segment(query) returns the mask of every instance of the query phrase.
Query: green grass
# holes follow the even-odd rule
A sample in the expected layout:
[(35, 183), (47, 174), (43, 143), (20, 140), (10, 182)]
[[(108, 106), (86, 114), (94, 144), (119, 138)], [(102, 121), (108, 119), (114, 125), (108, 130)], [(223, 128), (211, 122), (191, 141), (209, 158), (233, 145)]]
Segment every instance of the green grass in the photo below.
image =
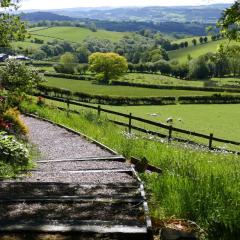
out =
[(156, 73), (158, 74), (138, 73), (129, 73), (118, 79), (118, 81), (122, 82), (137, 83), (139, 84), (154, 85), (179, 86), (196, 87), (215, 86), (224, 87), (225, 85), (232, 86), (240, 87), (240, 77), (234, 77), (214, 78), (202, 80), (184, 80), (173, 77), (166, 76)]
[[(209, 52), (215, 52), (217, 51), (217, 47), (221, 44), (225, 44), (225, 45), (229, 43), (229, 41), (225, 39), (221, 39), (223, 40), (213, 41), (211, 41), (206, 44), (203, 44), (195, 46), (191, 46), (187, 48), (180, 49), (168, 52), (170, 59), (176, 59), (180, 62), (185, 62), (187, 61), (187, 57), (189, 54), (192, 58), (196, 58)], [(235, 45), (239, 43), (233, 42), (230, 42), (230, 45)]]
[[(238, 126), (240, 117), (239, 104), (204, 105), (200, 105), (179, 105), (157, 106), (152, 105), (148, 106), (112, 106), (106, 105), (101, 107), (111, 110), (128, 114), (131, 113), (135, 116), (150, 120), (167, 124), (166, 120), (171, 116), (174, 120), (173, 126), (183, 129), (189, 130), (205, 134), (213, 133), (215, 137), (222, 138), (228, 140), (232, 140), (240, 142), (240, 130)], [(155, 127), (133, 120), (132, 124), (147, 129), (154, 130), (168, 135), (168, 131), (160, 128)], [(177, 133), (173, 133), (173, 137), (180, 137), (202, 143), (208, 145), (208, 140)], [(228, 144), (214, 142), (214, 146), (234, 150), (240, 151), (240, 146), (232, 146)], [(65, 109), (67, 104), (46, 99), (46, 103), (54, 106), (65, 107)], [(122, 117), (105, 114), (110, 119), (117, 120), (128, 123), (128, 119)], [(86, 108), (72, 105), (70, 105), (70, 109), (79, 111), (86, 110)]]
[(164, 170), (162, 175), (152, 174), (142, 174), (144, 180), (150, 197), (150, 208), (152, 217), (158, 220), (168, 219), (174, 216), (173, 218), (188, 219), (196, 222), (208, 232), (208, 239), (237, 240), (240, 233), (239, 221), (240, 215), (240, 195), (239, 191), (240, 185), (240, 157), (229, 154), (219, 154), (201, 151), (172, 145), (164, 144), (150, 140), (141, 136), (128, 136), (122, 132), (122, 129), (115, 126), (102, 119), (98, 119), (93, 113), (84, 111), (81, 115), (71, 114), (68, 117), (66, 113), (53, 108), (39, 107), (33, 104), (27, 102), (21, 105), (23, 110), (30, 112), (37, 113), (41, 116), (65, 125), (88, 135), (114, 149), (126, 157), (134, 156), (139, 158), (146, 157), (150, 163), (160, 167)]
[(119, 32), (115, 32), (103, 30), (98, 30), (97, 32), (93, 32), (90, 30), (86, 28), (72, 27), (50, 27), (52, 28), (44, 29), (31, 29), (31, 34), (34, 39), (34, 37), (45, 40), (50, 41), (56, 38), (71, 42), (81, 43), (82, 41), (88, 37), (92, 37), (100, 39), (107, 39), (114, 42), (119, 41), (122, 37), (126, 35), (126, 33)]
[(74, 92), (82, 92), (92, 94), (100, 95), (119, 96), (137, 97), (164, 96), (185, 96), (194, 95), (198, 96), (207, 95), (211, 95), (215, 92), (194, 91), (178, 90), (168, 90), (145, 88), (138, 87), (122, 86), (101, 85), (95, 84), (89, 81), (72, 80), (68, 79), (59, 78), (51, 77), (46, 77), (47, 81), (45, 85), (62, 88), (68, 89)]
[(28, 39), (24, 41), (12, 42), (11, 44), (13, 48), (21, 48), (25, 49), (30, 48), (34, 50), (38, 50), (41, 46), (41, 44), (31, 43), (29, 39)]
[(188, 86), (203, 87), (204, 85), (204, 81), (197, 81), (183, 80), (172, 77), (166, 76), (160, 74), (156, 74), (138, 73), (129, 73), (119, 79), (119, 81), (121, 81), (133, 83), (138, 83), (150, 85), (161, 85), (180, 86)]

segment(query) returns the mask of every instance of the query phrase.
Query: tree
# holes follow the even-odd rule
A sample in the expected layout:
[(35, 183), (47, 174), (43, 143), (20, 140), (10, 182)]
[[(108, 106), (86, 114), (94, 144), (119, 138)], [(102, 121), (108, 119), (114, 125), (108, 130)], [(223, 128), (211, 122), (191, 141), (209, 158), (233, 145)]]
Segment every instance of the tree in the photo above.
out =
[(199, 40), (200, 44), (202, 44), (204, 40), (203, 37), (200, 37)]
[(218, 23), (218, 24), (221, 28), (221, 32), (225, 35), (231, 40), (233, 40), (240, 41), (240, 4), (239, 0), (237, 0), (231, 7), (226, 9), (223, 14)]
[(89, 58), (89, 70), (96, 73), (99, 80), (101, 82), (106, 84), (107, 82), (108, 84), (111, 79), (117, 78), (125, 73), (128, 69), (128, 65), (127, 60), (123, 57), (115, 53), (101, 53), (97, 52), (99, 53), (93, 53)]
[(17, 10), (18, 7), (16, 3), (19, 1), (5, 0), (1, 0), (0, 3), (0, 47), (8, 47), (10, 46), (10, 42), (13, 41), (24, 40), (25, 37), (27, 33), (24, 23), (20, 21), (20, 17), (16, 15), (12, 14), (12, 11)]
[(208, 37), (206, 35), (203, 40), (204, 40), (205, 43), (209, 42), (208, 41)]
[(231, 46), (227, 47), (226, 52), (228, 59), (229, 63), (229, 67), (231, 72), (234, 76), (234, 77), (239, 74), (240, 74), (240, 46), (236, 45)]
[(202, 57), (200, 57), (196, 59), (191, 60), (189, 64), (189, 78), (192, 79), (205, 79), (209, 77), (210, 73), (208, 66), (208, 65), (205, 58), (201, 56)]
[(26, 93), (31, 93), (36, 86), (41, 82), (43, 81), (43, 78), (39, 75), (38, 71), (32, 68), (28, 67), (23, 63), (19, 61), (13, 60), (8, 60), (5, 66), (0, 69), (0, 87), (4, 88), (8, 90), (10, 94), (14, 94), (18, 96), (22, 96)]
[(74, 74), (77, 66), (78, 65), (78, 61), (76, 57), (71, 53), (68, 52), (64, 54), (60, 57), (60, 64), (59, 64), (54, 67), (57, 72), (70, 74)]
[(229, 73), (229, 61), (226, 52), (226, 50), (222, 44), (218, 47), (218, 50), (216, 54), (215, 54), (213, 58), (213, 62), (215, 63), (215, 76), (218, 77), (222, 77), (228, 73)]
[(192, 42), (195, 47), (197, 44), (197, 40), (196, 39), (192, 39)]
[(80, 46), (82, 47), (77, 48), (76, 53), (77, 51), (77, 56), (80, 63), (86, 63), (88, 62), (88, 58), (90, 54), (89, 50), (85, 47), (84, 46)]

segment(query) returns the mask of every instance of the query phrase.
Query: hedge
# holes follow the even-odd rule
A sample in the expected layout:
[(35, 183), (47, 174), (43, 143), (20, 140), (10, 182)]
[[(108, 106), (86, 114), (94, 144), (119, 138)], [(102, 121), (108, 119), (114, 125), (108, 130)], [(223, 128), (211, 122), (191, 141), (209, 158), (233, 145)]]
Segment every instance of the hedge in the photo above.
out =
[(92, 103), (102, 104), (121, 105), (171, 105), (176, 104), (176, 98), (174, 97), (141, 97), (143, 98), (135, 97), (121, 97), (111, 96), (99, 95), (95, 95), (79, 92), (71, 92), (70, 90), (40, 85), (38, 88), (40, 94), (43, 95), (53, 96), (57, 97), (73, 99), (77, 99), (78, 101)]
[(240, 93), (240, 88), (230, 88), (212, 87), (203, 87), (187, 86), (183, 86), (165, 85), (149, 85), (140, 83), (136, 83), (117, 81), (112, 81), (112, 85), (125, 86), (139, 87), (148, 88), (159, 89), (163, 89), (182, 90), (186, 90), (199, 91), (218, 92), (231, 92)]
[(232, 96), (234, 95), (227, 95), (215, 94), (211, 96), (182, 96), (178, 98), (178, 102), (181, 104), (235, 104), (240, 103), (240, 96), (238, 95)]
[(50, 67), (54, 65), (55, 63), (56, 62), (41, 61), (30, 61), (25, 63), (28, 65), (29, 65), (41, 67)]
[(96, 79), (92, 76), (86, 75), (79, 76), (79, 75), (68, 74), (60, 73), (55, 73), (45, 72), (45, 74), (44, 75), (48, 77), (56, 77), (63, 78), (71, 80), (88, 80), (90, 81)]

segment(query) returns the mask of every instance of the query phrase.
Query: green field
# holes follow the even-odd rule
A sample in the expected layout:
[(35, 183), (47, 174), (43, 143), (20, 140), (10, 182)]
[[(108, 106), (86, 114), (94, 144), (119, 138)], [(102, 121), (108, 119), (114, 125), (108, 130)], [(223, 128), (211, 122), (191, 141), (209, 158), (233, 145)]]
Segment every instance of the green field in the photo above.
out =
[(166, 76), (159, 74), (138, 73), (129, 73), (120, 78), (119, 81), (124, 82), (137, 83), (151, 85), (161, 85), (180, 86), (186, 86), (203, 87), (204, 85), (204, 81), (197, 81), (183, 80), (172, 77)]
[[(215, 136), (226, 139), (235, 140), (240, 142), (240, 130), (239, 126), (240, 112), (240, 104), (224, 104), (222, 105), (179, 105), (157, 106), (106, 106), (106, 107), (119, 112), (130, 113), (130, 112), (137, 116), (159, 122), (166, 123), (166, 119), (170, 117), (174, 118), (174, 126), (181, 128), (190, 130), (206, 134), (214, 133)], [(157, 114), (157, 116), (153, 116), (152, 114)]]
[(209, 52), (215, 52), (217, 51), (217, 47), (221, 44), (226, 44), (235, 45), (240, 43), (233, 42), (233, 41), (229, 43), (229, 41), (224, 39), (221, 40), (215, 41), (211, 41), (206, 44), (199, 45), (195, 46), (191, 46), (189, 47), (168, 52), (170, 59), (176, 59), (180, 61), (180, 62), (184, 62), (187, 61), (187, 58), (189, 54), (192, 58), (196, 58), (200, 56)]
[(150, 97), (150, 96), (154, 97), (159, 96), (159, 97), (166, 96), (186, 96), (193, 95), (198, 96), (211, 95), (215, 92), (194, 91), (178, 90), (167, 90), (146, 88), (136, 87), (122, 86), (102, 85), (94, 84), (89, 81), (73, 80), (60, 78), (50, 77), (46, 77), (47, 81), (44, 85), (50, 86), (68, 89), (74, 92), (82, 92), (91, 94), (102, 95), (114, 96), (137, 97)]
[(30, 33), (33, 38), (38, 37), (36, 38), (42, 39), (46, 41), (50, 41), (54, 39), (64, 40), (66, 41), (80, 43), (85, 39), (88, 37), (92, 37), (102, 39), (107, 39), (113, 41), (119, 41), (126, 33), (119, 32), (115, 32), (103, 30), (98, 30), (97, 32), (93, 32), (90, 30), (86, 28), (74, 27), (53, 27), (45, 29), (39, 28), (35, 29), (35, 28), (31, 29)]
[[(240, 130), (239, 126), (240, 112), (240, 104), (223, 104), (219, 105), (215, 104), (211, 105), (197, 105), (199, 104), (191, 105), (174, 105), (158, 106), (154, 105), (148, 106), (113, 106), (105, 105), (101, 107), (119, 112), (125, 113), (127, 114), (131, 113), (135, 116), (150, 120), (167, 124), (166, 120), (170, 117), (173, 118), (173, 126), (180, 128), (197, 132), (207, 134), (213, 133), (215, 137), (222, 138), (228, 140), (232, 140), (240, 142)], [(139, 126), (149, 129), (158, 130), (156, 128), (148, 125), (133, 121), (133, 124)], [(50, 100), (45, 100), (49, 104), (64, 107), (66, 107), (66, 104)], [(108, 115), (109, 118), (126, 122), (128, 122), (128, 120), (124, 118), (112, 115)], [(71, 105), (71, 110), (78, 110), (87, 109), (78, 106)], [(162, 129), (158, 129), (162, 133), (168, 133)], [(224, 144), (218, 143), (218, 146), (224, 147)], [(183, 135), (181, 136), (188, 139), (188, 135)], [(207, 144), (207, 140), (202, 140), (203, 143)], [(237, 150), (240, 151), (240, 147), (237, 147)], [(199, 138), (194, 139), (199, 141)], [(235, 145), (233, 149), (236, 149)]]
[(24, 48), (22, 49), (33, 48), (31, 49), (36, 50), (40, 48), (41, 46), (41, 44), (31, 43), (29, 39), (24, 40), (26, 41), (13, 42), (10, 44), (14, 47), (12, 48)]

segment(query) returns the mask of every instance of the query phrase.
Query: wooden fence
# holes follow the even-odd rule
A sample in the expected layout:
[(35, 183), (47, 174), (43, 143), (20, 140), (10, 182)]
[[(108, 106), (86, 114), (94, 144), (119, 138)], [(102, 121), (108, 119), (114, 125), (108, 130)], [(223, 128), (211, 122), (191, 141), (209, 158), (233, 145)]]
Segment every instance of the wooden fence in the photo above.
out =
[[(227, 144), (231, 144), (236, 146), (240, 146), (240, 142), (214, 137), (213, 132), (208, 135), (191, 131), (178, 128), (172, 126), (146, 119), (135, 116), (131, 113), (127, 114), (103, 108), (100, 105), (96, 106), (83, 103), (67, 99), (49, 96), (44, 94), (42, 97), (59, 102), (66, 103), (66, 108), (60, 107), (58, 109), (70, 111), (70, 105), (74, 105), (96, 110), (99, 117), (103, 113), (109, 114), (122, 117), (127, 119), (127, 123), (109, 119), (109, 120), (115, 124), (129, 128), (128, 129), (129, 134), (134, 130), (138, 131), (163, 138), (167, 139), (168, 142), (175, 141), (189, 143), (191, 144), (204, 145), (190, 140), (182, 139), (184, 138), (173, 137), (174, 132), (188, 135), (208, 140), (208, 146), (209, 150), (222, 150), (219, 148), (213, 147), (213, 142), (218, 142)], [(137, 126), (133, 126), (133, 120), (139, 122), (143, 123), (163, 129), (167, 130), (168, 134), (164, 134)], [(240, 154), (240, 152), (229, 150), (223, 150), (236, 154)], [(80, 113), (77, 111), (73, 111), (71, 112)]]

